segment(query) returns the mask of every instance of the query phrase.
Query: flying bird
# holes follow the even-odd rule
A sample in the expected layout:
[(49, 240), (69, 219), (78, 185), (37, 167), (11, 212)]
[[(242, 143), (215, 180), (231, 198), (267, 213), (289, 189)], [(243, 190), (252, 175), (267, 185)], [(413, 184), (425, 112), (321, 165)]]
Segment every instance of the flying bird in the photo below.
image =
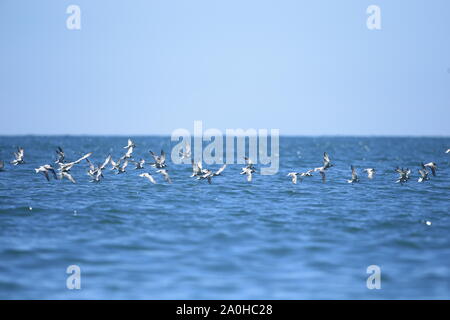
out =
[(197, 163), (196, 164), (192, 158), (191, 160), (193, 172), (194, 173), (190, 176), (192, 177), (199, 176), (203, 173), (202, 170), (203, 170), (202, 166), (202, 162), (200, 161)]
[(17, 152), (14, 152), (15, 159), (12, 162), (11, 160), (11, 164), (16, 165), (23, 164), (25, 163), (24, 158), (24, 149), (20, 147), (17, 150)]
[(297, 184), (297, 176), (300, 174), (296, 172), (290, 172), (286, 175), (290, 177), (291, 177), (292, 182), (293, 184)]
[(350, 180), (347, 180), (348, 183), (353, 183), (351, 184), (359, 182), (359, 179), (357, 175), (356, 170), (353, 166), (352, 164), (351, 166), (352, 176)]
[(54, 178), (57, 179), (57, 176), (55, 170), (51, 165), (47, 164), (46, 165), (40, 166), (41, 167), (35, 169), (35, 172), (38, 173), (42, 173), (48, 181), (50, 181), (49, 172), (51, 172)]
[(160, 169), (155, 172), (162, 174), (166, 182), (171, 183), (172, 183), (172, 182), (166, 169)]
[(156, 154), (150, 150), (150, 153), (154, 159), (155, 163), (151, 164), (151, 166), (152, 166), (159, 169), (166, 167), (165, 158), (166, 160), (166, 155), (164, 151), (162, 150), (161, 149), (161, 154), (160, 156)]
[(246, 174), (247, 176), (247, 182), (251, 182), (252, 180), (252, 176), (255, 171), (253, 168), (249, 167), (244, 167), (246, 168), (242, 168), (242, 172), (239, 174), (243, 175), (241, 174)]
[(430, 162), (426, 164), (422, 164), (423, 167), (428, 168), (431, 170), (433, 176), (437, 176), (436, 175), (437, 166), (436, 163), (432, 162)]
[(156, 182), (152, 175), (149, 173), (141, 173), (143, 174), (139, 174), (139, 176), (144, 178), (148, 179), (151, 183), (156, 184)]
[(369, 168), (362, 170), (366, 172), (367, 172), (368, 179), (373, 179), (374, 175), (376, 172), (377, 171), (373, 168)]
[(189, 144), (186, 144), (183, 151), (180, 151), (179, 154), (181, 158), (181, 159), (190, 158), (191, 156), (191, 148)]
[(418, 169), (418, 171), (420, 175), (420, 176), (418, 180), (418, 182), (423, 182), (429, 180), (428, 173), (428, 171), (424, 168), (422, 169)]
[(64, 163), (65, 159), (65, 154), (62, 148), (58, 146), (56, 150), (55, 151), (58, 157), (56, 161), (54, 162), (57, 163)]
[(133, 162), (135, 165), (135, 170), (142, 169), (144, 169), (145, 160), (143, 159), (138, 160), (140, 161), (130, 161)]
[(130, 139), (128, 139), (128, 141), (127, 145), (128, 146), (122, 147), (126, 149), (135, 148), (136, 146), (132, 140)]
[(399, 179), (395, 182), (398, 183), (402, 184), (408, 181), (409, 180), (411, 171), (407, 168), (406, 170), (402, 168), (401, 169), (397, 167), (395, 170), (399, 175)]

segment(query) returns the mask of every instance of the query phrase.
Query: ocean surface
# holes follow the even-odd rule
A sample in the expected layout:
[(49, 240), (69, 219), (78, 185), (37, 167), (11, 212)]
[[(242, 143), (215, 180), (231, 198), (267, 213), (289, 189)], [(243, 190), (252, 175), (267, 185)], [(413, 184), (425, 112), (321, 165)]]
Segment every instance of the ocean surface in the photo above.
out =
[[(0, 299), (450, 299), (450, 154), (444, 154), (450, 146), (450, 138), (282, 137), (280, 141), (280, 171), (271, 177), (255, 174), (251, 184), (239, 173), (242, 165), (228, 165), (222, 176), (215, 177), (212, 184), (190, 178), (191, 165), (174, 165), (168, 158), (168, 167), (173, 183), (165, 184), (161, 176), (154, 174), (158, 184), (154, 185), (139, 176), (131, 163), (124, 174), (116, 175), (107, 168), (104, 180), (97, 184), (89, 182), (86, 161), (71, 169), (77, 185), (66, 180), (47, 182), (43, 175), (33, 172), (38, 166), (54, 162), (56, 146), (65, 149), (67, 160), (73, 161), (85, 153), (92, 152), (91, 161), (102, 162), (110, 152), (115, 160), (124, 153), (128, 137), (106, 137), (22, 136), (18, 137), (0, 137), (0, 159), (5, 161), (5, 171), (0, 173)], [(151, 160), (148, 150), (170, 152), (172, 145), (170, 137), (131, 137), (136, 144), (135, 157)], [(334, 165), (329, 171), (324, 185), (318, 173), (295, 186), (286, 175), (293, 170), (301, 171), (321, 166), (323, 151), (328, 152)], [(438, 163), (437, 176), (424, 183), (417, 182), (420, 161)], [(66, 287), (67, 267), (75, 264), (81, 269), (81, 290), (70, 290)], [(368, 289), (366, 285), (369, 265), (378, 265), (381, 271), (381, 289)], [(396, 184), (395, 166), (412, 168), (412, 179), (404, 185)], [(15, 166), (9, 164), (18, 145), (24, 147), (26, 164)], [(358, 169), (361, 181), (353, 185), (346, 182), (351, 175), (350, 164)], [(377, 171), (374, 180), (368, 180), (362, 168), (375, 167)], [(155, 172), (148, 165), (143, 171)]]

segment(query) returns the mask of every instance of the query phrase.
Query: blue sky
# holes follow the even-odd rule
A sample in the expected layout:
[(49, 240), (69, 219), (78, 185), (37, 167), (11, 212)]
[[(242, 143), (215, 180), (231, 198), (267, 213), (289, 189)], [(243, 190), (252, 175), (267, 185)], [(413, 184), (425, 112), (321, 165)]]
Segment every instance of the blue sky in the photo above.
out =
[[(450, 0), (423, 1), (337, 0), (322, 1), (274, 0), (193, 0), (101, 1), (1, 0), (0, 5), (0, 134), (111, 134), (126, 135), (169, 134), (176, 128), (193, 129), (193, 120), (202, 120), (205, 128), (274, 128), (287, 135), (450, 135), (450, 19)], [(373, 3), (381, 8), (382, 30), (368, 30), (366, 26), (366, 9)], [(71, 3), (81, 7), (81, 30), (67, 30), (66, 25), (66, 9)]]

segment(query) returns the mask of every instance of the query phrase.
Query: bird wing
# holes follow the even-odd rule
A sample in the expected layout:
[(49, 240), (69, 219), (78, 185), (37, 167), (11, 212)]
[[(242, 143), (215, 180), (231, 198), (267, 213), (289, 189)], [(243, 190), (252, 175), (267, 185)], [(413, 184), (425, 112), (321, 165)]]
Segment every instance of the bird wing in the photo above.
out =
[(226, 164), (224, 164), (220, 169), (216, 171), (214, 175), (219, 175), (223, 172), (226, 167)]
[(166, 156), (165, 152), (162, 150), (161, 151), (160, 161), (161, 163), (165, 162)]
[(84, 155), (80, 158), (77, 160), (73, 162), (73, 164), (77, 164), (83, 160), (86, 159), (92, 155), (92, 152), (88, 153)]
[(103, 164), (100, 166), (100, 170), (103, 170), (108, 164), (108, 163), (112, 161), (112, 158), (110, 154), (105, 160)]

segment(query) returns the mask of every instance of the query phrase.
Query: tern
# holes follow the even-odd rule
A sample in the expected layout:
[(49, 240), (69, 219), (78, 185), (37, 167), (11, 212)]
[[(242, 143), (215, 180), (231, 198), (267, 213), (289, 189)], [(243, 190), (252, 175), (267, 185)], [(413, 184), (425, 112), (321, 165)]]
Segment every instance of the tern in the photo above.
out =
[(142, 169), (144, 169), (145, 160), (143, 159), (138, 160), (140, 161), (130, 161), (133, 162), (135, 165), (135, 170)]
[(118, 172), (117, 170), (116, 174), (121, 174), (126, 172), (125, 170), (128, 165), (128, 160), (125, 160), (123, 164), (122, 165), (121, 167), (120, 164), (117, 168)]
[(196, 164), (192, 158), (191, 161), (192, 165), (193, 173), (191, 176), (191, 177), (200, 176), (202, 173), (203, 168), (202, 167), (202, 162), (200, 161), (197, 163)]
[(196, 179), (207, 179), (209, 184), (211, 184), (211, 179), (215, 176), (219, 176), (225, 170), (226, 166), (226, 164), (225, 164), (215, 172), (212, 171), (207, 169), (203, 169), (202, 171), (203, 175), (200, 176)]
[(168, 170), (162, 169), (160, 169), (155, 172), (162, 174), (166, 182), (171, 183), (172, 183), (172, 182), (167, 171)]
[(179, 157), (180, 155), (181, 159), (190, 158), (191, 156), (191, 148), (189, 144), (186, 144), (184, 150), (179, 152)]
[(297, 184), (297, 176), (300, 174), (296, 172), (291, 172), (286, 175), (290, 177), (291, 177), (292, 181), (293, 184)]
[(128, 139), (128, 141), (127, 145), (128, 146), (122, 147), (126, 149), (135, 148), (136, 146), (132, 140), (130, 139)]
[(436, 163), (432, 162), (430, 162), (426, 164), (422, 164), (423, 167), (428, 168), (431, 170), (433, 176), (436, 176), (436, 171), (437, 167)]
[(130, 146), (124, 156), (123, 156), (119, 159), (129, 159), (133, 156), (132, 155), (134, 148), (132, 145), (131, 148)]
[(59, 167), (60, 171), (64, 171), (68, 172), (73, 166), (79, 163), (83, 160), (86, 159), (92, 155), (92, 152), (91, 152), (82, 156), (82, 157), (75, 161), (68, 163), (58, 163), (60, 168)]
[(368, 178), (369, 179), (373, 179), (375, 172), (376, 172), (374, 168), (368, 168), (363, 170), (363, 171), (367, 172)]
[(420, 176), (418, 180), (418, 182), (423, 182), (429, 180), (428, 173), (428, 171), (424, 168), (422, 169), (418, 169), (418, 171), (420, 175)]
[(58, 146), (56, 151), (55, 149), (55, 151), (58, 157), (56, 161), (54, 162), (57, 163), (64, 163), (65, 159), (65, 154), (62, 148)]
[(253, 168), (249, 167), (244, 167), (246, 168), (242, 168), (242, 172), (239, 174), (246, 174), (247, 176), (247, 181), (250, 182), (252, 181), (252, 174), (256, 171)]
[(57, 176), (55, 170), (51, 165), (47, 164), (46, 165), (40, 166), (41, 167), (35, 169), (35, 172), (38, 173), (42, 173), (48, 181), (50, 181), (49, 172), (51, 172), (56, 180), (57, 178)]
[(156, 162), (151, 165), (152, 166), (160, 169), (166, 167), (165, 158), (166, 160), (166, 155), (164, 151), (162, 149), (161, 151), (161, 155), (159, 156), (154, 153), (151, 151), (149, 151), (153, 158), (154, 158), (155, 161)]
[(88, 176), (89, 174), (92, 178), (91, 182), (100, 182), (101, 178), (103, 178), (103, 171), (107, 165), (108, 165), (111, 160), (111, 155), (109, 155), (102, 164), (98, 167), (96, 167), (91, 163), (87, 157), (86, 160), (88, 163), (90, 168), (88, 172)]
[(17, 152), (14, 152), (15, 159), (12, 162), (11, 160), (11, 164), (16, 165), (23, 164), (25, 163), (24, 158), (24, 149), (20, 147), (17, 150)]
[(141, 173), (143, 174), (139, 174), (139, 176), (144, 178), (148, 179), (151, 183), (156, 184), (156, 182), (152, 175), (149, 173)]
[(395, 182), (398, 183), (402, 184), (408, 181), (409, 180), (411, 171), (407, 168), (405, 171), (403, 168), (399, 169), (398, 166), (395, 170), (399, 175), (399, 179)]
[(350, 180), (347, 180), (348, 183), (352, 183), (352, 184), (360, 181), (359, 180), (359, 179), (357, 175), (356, 170), (353, 166), (352, 164), (351, 166), (352, 176)]

